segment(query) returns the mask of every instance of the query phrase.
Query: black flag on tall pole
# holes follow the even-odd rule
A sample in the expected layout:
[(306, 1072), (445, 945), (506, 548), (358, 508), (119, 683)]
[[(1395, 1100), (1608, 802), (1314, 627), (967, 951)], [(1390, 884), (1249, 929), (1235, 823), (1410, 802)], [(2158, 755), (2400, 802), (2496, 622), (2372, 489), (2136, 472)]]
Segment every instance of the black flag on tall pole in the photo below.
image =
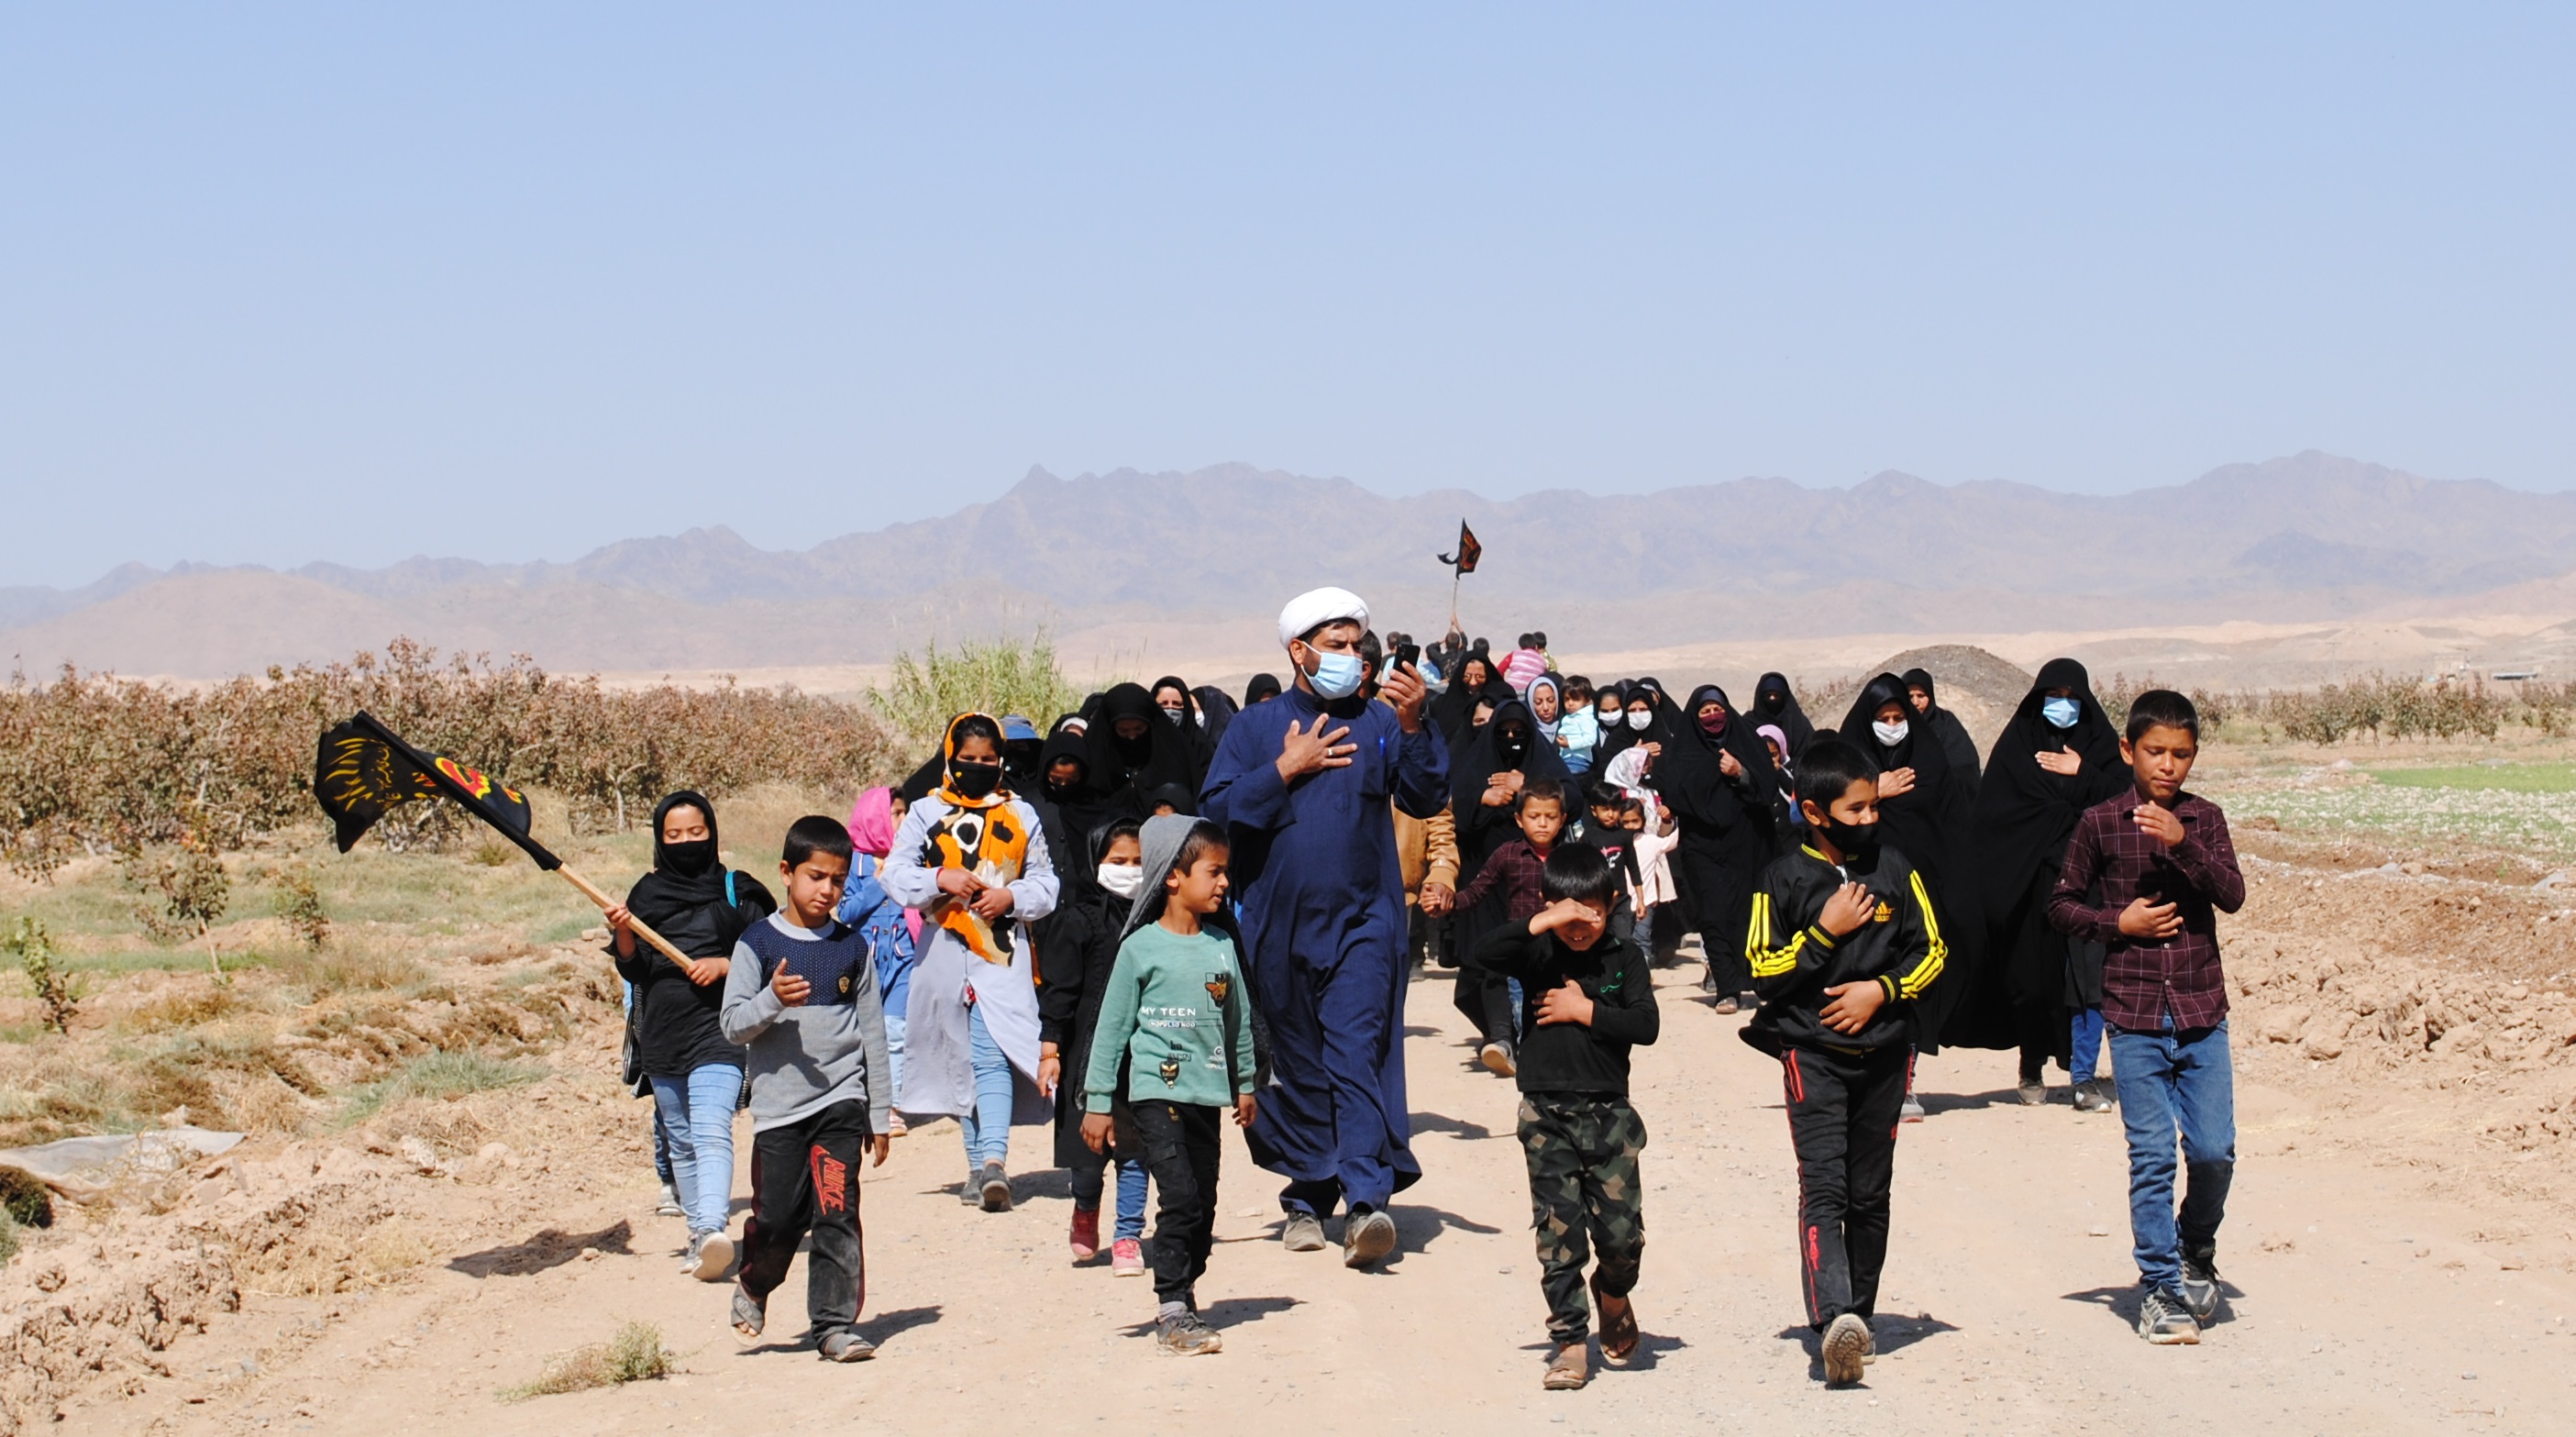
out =
[(1474, 572), (1481, 557), (1482, 546), (1466, 522), (1462, 520), (1457, 548), (1454, 554), (1436, 555), (1440, 562), (1451, 565), (1457, 575)]
[[(569, 867), (531, 836), (532, 808), (523, 794), (447, 756), (427, 753), (410, 745), (371, 715), (363, 711), (320, 735), (312, 792), (334, 824), (337, 847), (345, 854), (388, 810), (403, 803), (443, 798), (454, 802), (526, 853), (542, 870), (557, 873), (605, 913), (618, 908), (615, 899)], [(685, 969), (693, 961), (643, 921), (629, 917), (627, 925), (636, 936)]]
[(446, 756), (429, 754), (411, 746), (363, 710), (320, 736), (313, 793), (335, 825), (337, 846), (344, 854), (389, 808), (405, 802), (443, 797), (450, 799), (529, 854), (543, 870), (558, 869), (561, 860), (530, 837), (531, 809), (523, 795)]

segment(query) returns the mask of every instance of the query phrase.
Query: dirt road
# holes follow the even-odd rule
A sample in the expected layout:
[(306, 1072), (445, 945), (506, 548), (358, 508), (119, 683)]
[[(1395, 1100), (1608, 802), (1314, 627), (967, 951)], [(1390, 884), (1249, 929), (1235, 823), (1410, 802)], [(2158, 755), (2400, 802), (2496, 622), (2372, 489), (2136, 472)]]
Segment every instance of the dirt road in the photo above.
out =
[[(2231, 1311), (2198, 1348), (2148, 1348), (2124, 1324), (2133, 1292), (2117, 1119), (2015, 1104), (2009, 1055), (1952, 1054), (1925, 1065), (1930, 1121), (1903, 1129), (1878, 1359), (1863, 1388), (1825, 1391), (1797, 1307), (1792, 1243), (1795, 1186), (1775, 1067), (1697, 1001), (1687, 971), (1664, 975), (1665, 1041), (1639, 1054), (1637, 1104), (1649, 1125), (1646, 1277), (1635, 1298), (1648, 1336), (1641, 1360), (1571, 1395), (1539, 1390), (1543, 1333), (1511, 1086), (1472, 1067), (1441, 978), (1412, 988), (1408, 1042), (1423, 1181), (1398, 1199), (1402, 1256), (1379, 1274), (1343, 1270), (1336, 1252), (1289, 1255), (1274, 1242), (1275, 1186), (1230, 1136), (1217, 1253), (1201, 1294), (1227, 1341), (1222, 1356), (1172, 1360), (1151, 1346), (1149, 1285), (1064, 1260), (1067, 1198), (1060, 1173), (1023, 1178), (1016, 1210), (992, 1216), (959, 1205), (956, 1134), (945, 1125), (906, 1138), (864, 1186), (875, 1362), (835, 1368), (780, 1343), (745, 1351), (722, 1322), (726, 1290), (677, 1275), (678, 1222), (653, 1216), (650, 1170), (632, 1155), (550, 1206), (506, 1185), (476, 1201), (527, 1204), (524, 1215), (483, 1213), (520, 1240), (460, 1249), (372, 1295), (316, 1301), (256, 1299), (168, 1352), (173, 1378), (70, 1411), (67, 1432), (634, 1433), (641, 1431), (1114, 1430), (1186, 1422), (1232, 1432), (1664, 1432), (1694, 1421), (1781, 1432), (1835, 1420), (1912, 1433), (2137, 1431), (2178, 1422), (2244, 1432), (2562, 1432), (2576, 1379), (2576, 1300), (2559, 1213), (2435, 1197), (2442, 1173), (2373, 1155), (2384, 1115), (2327, 1112), (2251, 1070), (2239, 1078), (2243, 1159), (2221, 1251)], [(495, 1392), (634, 1317), (657, 1323), (685, 1357), (683, 1376), (507, 1404)], [(775, 1332), (801, 1327), (802, 1268), (773, 1304)], [(643, 1105), (600, 1104), (598, 1122), (644, 1124)], [(1027, 1167), (1044, 1151), (1039, 1130), (1020, 1129), (1015, 1147)], [(2440, 1144), (2418, 1117), (2406, 1141)]]

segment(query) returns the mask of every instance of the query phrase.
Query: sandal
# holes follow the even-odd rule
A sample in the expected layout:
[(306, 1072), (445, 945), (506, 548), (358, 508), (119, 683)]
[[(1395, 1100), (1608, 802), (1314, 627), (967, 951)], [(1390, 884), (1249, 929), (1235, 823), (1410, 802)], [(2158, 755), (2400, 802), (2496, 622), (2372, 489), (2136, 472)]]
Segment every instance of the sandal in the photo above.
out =
[(765, 1301), (754, 1296), (742, 1282), (737, 1280), (731, 1303), (730, 1318), (733, 1329), (745, 1340), (756, 1340), (761, 1336), (765, 1325)]
[(1543, 1391), (1579, 1390), (1587, 1384), (1589, 1375), (1588, 1352), (1585, 1343), (1577, 1342), (1556, 1348), (1543, 1376)]
[(1621, 1363), (1634, 1355), (1640, 1340), (1640, 1331), (1632, 1302), (1627, 1298), (1613, 1298), (1601, 1292), (1596, 1276), (1590, 1285), (1600, 1317), (1600, 1339), (1603, 1356), (1606, 1362)]

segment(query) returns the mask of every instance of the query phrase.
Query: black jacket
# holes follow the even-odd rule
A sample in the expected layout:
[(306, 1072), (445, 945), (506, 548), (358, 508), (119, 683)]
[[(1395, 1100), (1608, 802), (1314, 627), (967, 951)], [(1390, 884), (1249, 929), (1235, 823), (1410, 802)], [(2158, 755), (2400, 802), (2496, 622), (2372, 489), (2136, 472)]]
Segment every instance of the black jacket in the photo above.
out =
[[(1517, 1054), (1518, 1084), (1524, 1093), (1628, 1094), (1632, 1046), (1653, 1044), (1659, 1033), (1660, 1017), (1653, 990), (1648, 956), (1634, 943), (1607, 931), (1589, 951), (1572, 950), (1552, 933), (1533, 935), (1527, 922), (1499, 924), (1490, 929), (1468, 957), (1469, 964), (1522, 982), (1524, 1036)], [(1537, 1021), (1538, 1004), (1546, 992), (1572, 979), (1595, 1003), (1591, 1025), (1564, 1023), (1542, 1026)]]
[(1084, 1110), (1082, 1088), (1107, 983), (1131, 909), (1131, 903), (1096, 887), (1089, 898), (1055, 912), (1036, 936), (1041, 1040), (1056, 1044), (1063, 1064), (1056, 1099), (1056, 1166), (1075, 1166), (1088, 1152), (1078, 1133)]
[[(1898, 850), (1882, 846), (1865, 872), (1836, 867), (1810, 845), (1773, 861), (1764, 871), (1755, 895), (1746, 952), (1762, 1007), (1741, 1034), (1747, 1043), (1775, 1056), (1790, 1045), (1861, 1051), (1905, 1045), (1913, 1039), (1913, 1004), (1942, 973), (1946, 951), (1937, 914), (1922, 876)], [(1828, 988), (1861, 981), (1879, 982), (1888, 998), (1859, 1033), (1845, 1034), (1826, 1027), (1821, 1018)], [(1871, 920), (1838, 939), (1818, 923), (1827, 900), (1847, 881), (1863, 882), (1878, 901)]]

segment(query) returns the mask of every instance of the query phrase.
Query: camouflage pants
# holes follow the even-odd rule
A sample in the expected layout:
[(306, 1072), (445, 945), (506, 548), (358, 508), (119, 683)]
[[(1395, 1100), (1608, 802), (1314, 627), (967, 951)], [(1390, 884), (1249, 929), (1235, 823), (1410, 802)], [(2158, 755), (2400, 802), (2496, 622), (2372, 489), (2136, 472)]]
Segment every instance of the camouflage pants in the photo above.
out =
[(1596, 1284), (1607, 1297), (1625, 1298), (1638, 1279), (1643, 1244), (1642, 1191), (1639, 1157), (1648, 1139), (1642, 1121), (1624, 1097), (1576, 1094), (1525, 1095), (1518, 1112), (1518, 1129), (1529, 1171), (1537, 1249), (1552, 1341), (1564, 1346), (1582, 1342), (1588, 1334), (1590, 1313), (1583, 1268), (1597, 1256)]

